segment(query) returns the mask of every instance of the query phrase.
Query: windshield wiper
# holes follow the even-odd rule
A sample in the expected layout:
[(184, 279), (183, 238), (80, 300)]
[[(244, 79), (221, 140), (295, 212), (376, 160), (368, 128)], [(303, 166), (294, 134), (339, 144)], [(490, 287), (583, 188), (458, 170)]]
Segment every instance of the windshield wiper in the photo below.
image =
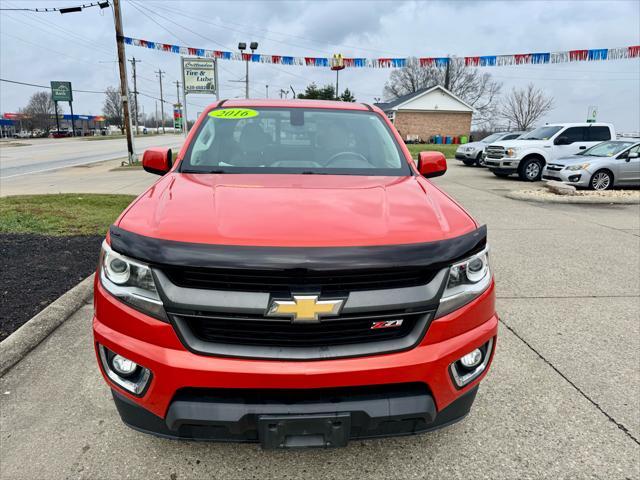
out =
[(205, 170), (185, 169), (184, 169), (180, 171), (182, 172), (180, 173), (190, 173), (211, 174), (219, 174), (228, 173), (221, 169)]

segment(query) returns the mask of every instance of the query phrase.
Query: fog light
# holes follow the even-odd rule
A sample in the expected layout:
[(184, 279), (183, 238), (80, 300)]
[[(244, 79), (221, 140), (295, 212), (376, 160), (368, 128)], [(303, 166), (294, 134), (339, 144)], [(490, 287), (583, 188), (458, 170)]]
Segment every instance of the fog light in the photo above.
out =
[(487, 367), (492, 351), (494, 342), (493, 338), (480, 347), (470, 352), (451, 364), (449, 367), (452, 379), (456, 387), (460, 389), (467, 385), (480, 376)]
[(573, 182), (577, 182), (580, 181), (581, 177), (581, 175), (574, 175), (569, 177), (569, 181)]
[(473, 368), (480, 364), (482, 357), (482, 353), (480, 349), (476, 349), (471, 352), (467, 354), (460, 358), (460, 363), (466, 368)]
[(111, 362), (114, 370), (119, 374), (124, 376), (128, 376), (134, 373), (138, 366), (136, 363), (120, 355), (116, 354), (113, 358)]
[(150, 370), (122, 356), (111, 351), (102, 345), (98, 345), (99, 356), (105, 375), (115, 384), (136, 396), (142, 396), (150, 383), (152, 375)]

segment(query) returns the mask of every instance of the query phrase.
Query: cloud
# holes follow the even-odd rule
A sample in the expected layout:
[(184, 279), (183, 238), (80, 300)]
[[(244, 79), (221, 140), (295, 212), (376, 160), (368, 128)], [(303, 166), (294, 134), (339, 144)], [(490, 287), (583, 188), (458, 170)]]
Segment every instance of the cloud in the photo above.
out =
[[(322, 56), (338, 53), (370, 57), (381, 56), (475, 55), (613, 47), (637, 44), (640, 33), (640, 2), (608, 0), (583, 2), (567, 1), (482, 2), (470, 1), (440, 2), (290, 1), (213, 2), (144, 0), (135, 2), (144, 13), (135, 8), (131, 1), (123, 2), (124, 32), (131, 36), (207, 48), (235, 48), (239, 41), (258, 41), (262, 53)], [(112, 16), (108, 10), (89, 9), (81, 13), (64, 15), (25, 13), (4, 13), (0, 18), (0, 69), (2, 78), (47, 85), (50, 80), (70, 80), (76, 89), (98, 90), (119, 83), (116, 56)], [(629, 106), (640, 104), (640, 60), (615, 61), (497, 68), (484, 69), (504, 83), (504, 91), (533, 82), (556, 98), (556, 108), (544, 121), (583, 120), (589, 105), (598, 104), (601, 119), (614, 122), (619, 131), (640, 131), (640, 111)], [(327, 69), (251, 64), (250, 70), (252, 96), (264, 96), (268, 84), (270, 96), (278, 95), (280, 89), (301, 91), (311, 81), (322, 84), (335, 82), (335, 74)], [(138, 66), (138, 90), (159, 98), (159, 86), (155, 71), (165, 70), (163, 94), (170, 101), (176, 101), (174, 81), (180, 79), (179, 56), (129, 46), (126, 57), (134, 56), (142, 61)], [(349, 86), (359, 100), (370, 102), (380, 94), (390, 71), (383, 69), (347, 69), (340, 73), (341, 88)], [(239, 62), (221, 62), (220, 80), (222, 96), (231, 98), (244, 95), (244, 84), (233, 81), (244, 79), (244, 65)], [(7, 112), (23, 107), (35, 89), (3, 84), (0, 88), (0, 110)], [(73, 109), (80, 113), (100, 113), (103, 100), (102, 95), (77, 93)], [(193, 96), (189, 98), (191, 117), (215, 99), (209, 96)], [(3, 6), (41, 6), (41, 1), (13, 1), (3, 1)], [(148, 113), (155, 109), (155, 100), (140, 96), (141, 107)]]

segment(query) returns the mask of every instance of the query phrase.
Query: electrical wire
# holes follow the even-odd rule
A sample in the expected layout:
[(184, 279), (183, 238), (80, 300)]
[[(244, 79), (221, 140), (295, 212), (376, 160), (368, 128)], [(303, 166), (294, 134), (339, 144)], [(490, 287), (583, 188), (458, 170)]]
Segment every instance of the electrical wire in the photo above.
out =
[(106, 0), (98, 2), (68, 7), (55, 7), (33, 8), (0, 8), (0, 11), (21, 11), (37, 13), (51, 13), (55, 12), (66, 13), (65, 10), (71, 10), (75, 11), (78, 9), (82, 10), (88, 8), (99, 6), (101, 9), (109, 7), (110, 5), (109, 1)]
[[(63, 33), (67, 36), (73, 37), (81, 42), (79, 45), (85, 47), (93, 46), (92, 49), (98, 49), (108, 54), (112, 54), (115, 52), (103, 46), (104, 45), (77, 34), (72, 31), (59, 26), (41, 17), (33, 16), (29, 16), (28, 13), (17, 11), (16, 14), (21, 14), (20, 18), (11, 16), (13, 14), (5, 14), (5, 18), (8, 18), (27, 26), (32, 25), (39, 29), (45, 28), (55, 35), (59, 36), (60, 35), (51, 29), (55, 29)], [(37, 24), (29, 23), (30, 22), (37, 22)], [(23, 21), (30, 21), (25, 24)]]
[[(154, 2), (147, 2), (147, 4), (152, 5), (157, 8), (197, 21), (210, 25), (214, 25), (224, 29), (249, 34), (283, 44), (290, 45), (291, 43), (275, 39), (255, 32), (258, 30), (277, 35), (305, 41), (321, 45), (327, 45), (327, 42), (313, 39), (306, 37), (284, 33), (231, 21), (225, 19), (225, 23), (236, 25), (249, 28), (251, 30), (242, 30), (234, 29), (225, 25), (216, 23), (201, 17), (196, 17), (188, 15), (183, 12), (169, 9)], [(393, 52), (385, 50), (367, 48), (360, 46), (354, 46), (342, 44), (337, 44), (336, 47), (381, 53), (403, 56), (397, 52)], [(305, 47), (312, 50), (331, 55), (333, 53), (326, 50), (321, 50)]]

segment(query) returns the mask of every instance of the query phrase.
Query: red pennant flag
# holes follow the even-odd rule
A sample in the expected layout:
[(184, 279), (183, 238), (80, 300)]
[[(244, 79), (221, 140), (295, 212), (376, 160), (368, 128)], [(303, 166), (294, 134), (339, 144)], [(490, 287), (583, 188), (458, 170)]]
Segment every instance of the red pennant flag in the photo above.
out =
[(587, 60), (588, 56), (588, 50), (573, 50), (569, 51), (569, 57), (570, 61), (582, 61)]

